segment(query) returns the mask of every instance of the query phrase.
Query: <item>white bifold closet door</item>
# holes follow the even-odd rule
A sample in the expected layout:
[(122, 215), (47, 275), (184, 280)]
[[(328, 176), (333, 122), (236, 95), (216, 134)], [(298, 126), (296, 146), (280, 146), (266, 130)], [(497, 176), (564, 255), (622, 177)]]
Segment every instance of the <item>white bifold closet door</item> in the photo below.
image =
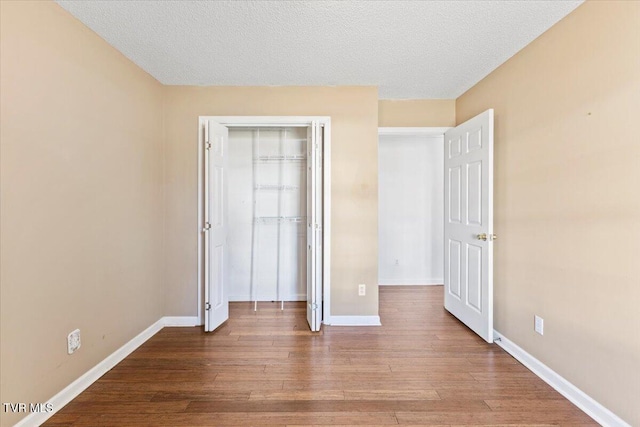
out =
[(445, 133), (445, 219), (444, 230), (445, 252), (445, 292), (444, 305), (447, 310), (489, 343), (493, 343), (493, 242), (495, 238), (493, 227), (493, 110), (488, 110)]
[(307, 241), (308, 248), (307, 263), (307, 320), (312, 331), (320, 331), (322, 316), (322, 246), (322, 169), (322, 127), (314, 121), (308, 130), (307, 151)]
[(228, 281), (228, 247), (227, 243), (228, 225), (228, 187), (227, 183), (228, 163), (228, 129), (216, 122), (210, 121), (205, 124), (204, 153), (204, 220), (202, 231), (204, 235), (205, 326), (205, 331), (213, 331), (228, 319), (229, 313), (229, 303), (226, 285)]

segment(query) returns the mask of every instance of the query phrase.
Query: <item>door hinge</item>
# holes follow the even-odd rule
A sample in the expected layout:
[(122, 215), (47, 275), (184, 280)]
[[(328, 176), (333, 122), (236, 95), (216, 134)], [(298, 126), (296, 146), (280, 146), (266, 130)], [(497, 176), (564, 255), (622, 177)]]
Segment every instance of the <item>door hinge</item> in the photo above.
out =
[(204, 232), (209, 231), (211, 228), (211, 224), (208, 222), (206, 222), (202, 230)]
[(211, 309), (211, 304), (208, 302), (206, 302), (205, 305), (205, 311), (210, 311)]
[(319, 309), (317, 308), (319, 308), (317, 303), (313, 303), (312, 305), (311, 303), (311, 307), (312, 311), (315, 311)]
[(211, 148), (211, 143), (209, 142), (205, 142), (205, 148), (206, 150), (210, 150)]

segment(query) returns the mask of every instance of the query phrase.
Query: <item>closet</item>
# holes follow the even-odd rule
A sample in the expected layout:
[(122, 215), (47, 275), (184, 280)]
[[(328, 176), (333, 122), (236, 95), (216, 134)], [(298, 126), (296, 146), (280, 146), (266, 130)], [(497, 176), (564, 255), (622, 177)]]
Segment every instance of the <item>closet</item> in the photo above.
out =
[(328, 140), (329, 117), (297, 117), (200, 117), (200, 179), (199, 218), (201, 238), (199, 242), (199, 281), (202, 292), (205, 331), (213, 331), (229, 318), (229, 301), (252, 301), (254, 310), (258, 311), (262, 301), (278, 301), (283, 310), (285, 301), (306, 301), (307, 320), (312, 331), (321, 330), (324, 288), (330, 267), (325, 262), (325, 240), (330, 235), (328, 218), (324, 216), (324, 209), (329, 209), (329, 194), (324, 192), (324, 181), (330, 174), (325, 175), (324, 150), (330, 151)]
[(235, 127), (229, 129), (228, 197), (229, 229), (228, 242), (229, 270), (228, 289), (230, 301), (252, 301), (257, 310), (261, 301), (279, 301), (284, 308), (284, 301), (306, 301), (307, 261), (307, 127)]

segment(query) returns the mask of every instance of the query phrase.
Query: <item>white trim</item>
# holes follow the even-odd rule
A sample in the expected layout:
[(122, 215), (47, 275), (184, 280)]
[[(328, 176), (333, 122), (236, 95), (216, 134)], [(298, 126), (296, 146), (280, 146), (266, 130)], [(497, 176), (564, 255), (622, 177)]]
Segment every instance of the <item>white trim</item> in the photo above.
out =
[(165, 318), (161, 318), (92, 368), (46, 402), (52, 404), (53, 408), (52, 412), (31, 413), (17, 423), (14, 427), (41, 425), (96, 381), (149, 339), (162, 329), (165, 325)]
[(291, 127), (302, 126), (309, 126), (314, 120), (324, 126), (323, 155), (323, 189), (323, 223), (322, 227), (323, 237), (323, 316), (328, 317), (330, 312), (331, 264), (331, 139), (331, 118), (327, 116), (199, 116), (198, 123), (198, 175), (197, 179), (198, 221), (196, 225), (198, 254), (197, 267), (198, 271), (197, 290), (197, 314), (200, 324), (204, 324), (203, 313), (203, 295), (204, 289), (202, 269), (202, 238), (201, 231), (203, 220), (202, 214), (203, 208), (202, 196), (203, 154), (203, 126), (206, 121), (212, 120), (228, 127), (258, 127), (281, 126)]
[(191, 327), (204, 325), (200, 321), (198, 316), (166, 316), (161, 319), (165, 327)]
[(317, 121), (323, 124), (331, 119), (327, 116), (200, 116), (200, 120), (212, 120), (228, 127), (306, 127), (314, 121)]
[(385, 135), (386, 136), (432, 136), (436, 137), (439, 136), (443, 136), (445, 132), (452, 128), (450, 127), (379, 127), (378, 132), (379, 136)]
[(323, 225), (322, 232), (323, 240), (322, 244), (323, 252), (323, 303), (322, 307), (323, 311), (323, 318), (330, 318), (331, 272), (331, 187), (331, 120), (325, 122), (323, 141), (323, 195)]
[(409, 280), (387, 279), (379, 279), (379, 285), (384, 286), (402, 286), (406, 285), (415, 286), (432, 286), (443, 285), (443, 278), (427, 278), (425, 279), (413, 279)]
[(205, 127), (203, 118), (200, 117), (198, 123), (198, 163), (197, 168), (198, 172), (197, 179), (197, 223), (195, 228), (197, 235), (197, 293), (197, 316), (201, 324), (204, 324), (202, 300), (204, 275), (203, 270), (204, 267), (202, 262), (203, 252), (203, 244), (202, 225), (204, 222), (203, 209), (204, 211), (202, 196), (204, 189), (203, 185), (204, 161), (204, 143), (205, 139), (204, 130)]
[(377, 316), (331, 316), (327, 319), (322, 322), (326, 325), (335, 326), (381, 326), (380, 317), (376, 315)]
[(47, 401), (53, 405), (53, 412), (32, 413), (27, 416), (18, 422), (14, 427), (23, 427), (42, 424), (75, 398), (101, 377), (157, 333), (165, 327), (178, 327), (197, 326), (201, 325), (197, 316), (164, 316), (126, 343)]
[(513, 342), (497, 331), (494, 330), (494, 342), (502, 348), (535, 374), (593, 419), (605, 427), (632, 427), (615, 414), (579, 389), (574, 385)]

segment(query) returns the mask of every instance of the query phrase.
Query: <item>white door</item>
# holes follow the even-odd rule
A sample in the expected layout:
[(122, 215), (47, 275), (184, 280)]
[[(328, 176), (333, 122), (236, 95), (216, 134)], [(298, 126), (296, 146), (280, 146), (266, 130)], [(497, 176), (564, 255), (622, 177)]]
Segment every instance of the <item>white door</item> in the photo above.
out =
[(444, 305), (447, 310), (489, 343), (493, 343), (493, 241), (495, 237), (493, 227), (493, 110), (490, 109), (445, 133), (445, 226), (444, 231), (445, 253), (445, 276), (444, 280), (445, 292)]
[(229, 305), (227, 289), (228, 275), (228, 251), (227, 242), (228, 226), (227, 222), (228, 212), (227, 201), (228, 129), (220, 124), (213, 121), (206, 121), (205, 125), (204, 168), (204, 222), (203, 226), (204, 240), (204, 278), (205, 300), (205, 331), (213, 331), (229, 318)]
[(311, 331), (319, 331), (321, 326), (322, 294), (322, 202), (322, 161), (321, 157), (322, 147), (322, 129), (318, 122), (314, 122), (308, 130), (307, 147), (307, 275), (307, 318)]

